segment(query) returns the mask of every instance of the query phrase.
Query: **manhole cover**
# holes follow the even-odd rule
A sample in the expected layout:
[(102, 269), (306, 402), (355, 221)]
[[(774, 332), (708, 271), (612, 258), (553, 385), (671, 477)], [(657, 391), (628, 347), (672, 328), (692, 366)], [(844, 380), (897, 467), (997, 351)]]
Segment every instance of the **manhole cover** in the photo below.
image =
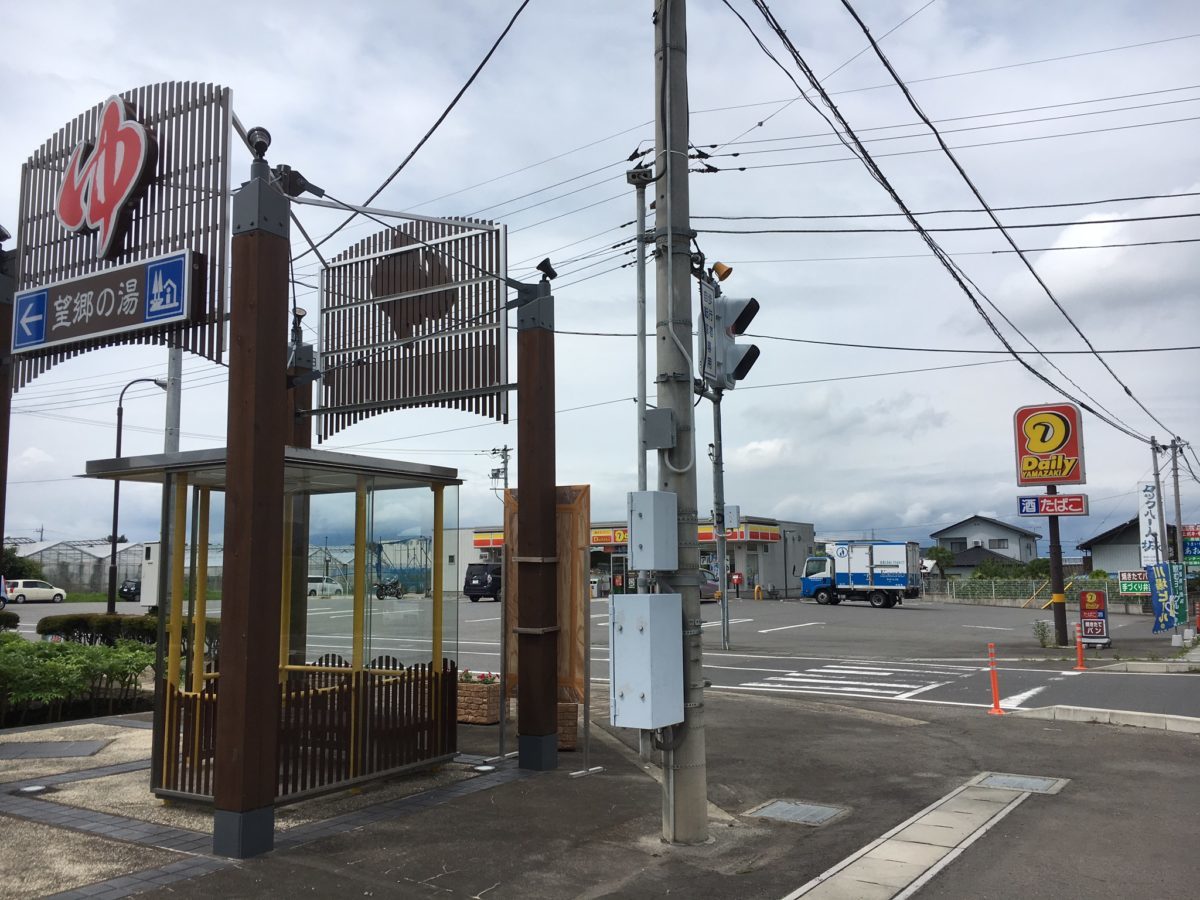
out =
[(844, 815), (850, 811), (846, 808), (786, 800), (774, 800), (746, 814), (751, 816), (769, 818), (794, 823), (818, 827)]
[(1065, 779), (997, 773), (988, 773), (977, 782), (979, 786), (1035, 793), (1052, 794), (1058, 793), (1066, 783)]
[(90, 740), (88, 741), (37, 741), (0, 743), (0, 759), (26, 759), (59, 758), (92, 756), (108, 744), (109, 740)]

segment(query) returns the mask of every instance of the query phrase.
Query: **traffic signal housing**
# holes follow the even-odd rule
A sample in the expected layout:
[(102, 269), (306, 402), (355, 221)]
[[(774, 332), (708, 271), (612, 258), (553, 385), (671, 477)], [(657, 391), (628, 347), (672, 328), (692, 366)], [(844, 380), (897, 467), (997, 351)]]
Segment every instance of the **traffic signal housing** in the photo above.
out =
[(712, 386), (718, 389), (733, 389), (748, 373), (760, 355), (760, 349), (754, 344), (739, 345), (736, 339), (746, 331), (761, 307), (756, 298), (740, 299), (717, 296), (715, 300), (714, 358), (715, 378)]

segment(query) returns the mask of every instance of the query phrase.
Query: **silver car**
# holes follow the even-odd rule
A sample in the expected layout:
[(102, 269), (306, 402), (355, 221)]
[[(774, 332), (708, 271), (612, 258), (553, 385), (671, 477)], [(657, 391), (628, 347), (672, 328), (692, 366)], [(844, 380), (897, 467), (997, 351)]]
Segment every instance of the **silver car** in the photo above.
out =
[(56, 603), (62, 603), (67, 597), (66, 591), (41, 580), (29, 579), (15, 579), (6, 581), (9, 601), (23, 604), (27, 601), (50, 601)]

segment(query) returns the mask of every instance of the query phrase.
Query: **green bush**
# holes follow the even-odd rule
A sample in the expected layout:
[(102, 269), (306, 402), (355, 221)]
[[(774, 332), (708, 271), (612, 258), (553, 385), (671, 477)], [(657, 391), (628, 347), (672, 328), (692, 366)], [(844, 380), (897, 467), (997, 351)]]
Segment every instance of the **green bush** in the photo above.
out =
[(131, 640), (153, 646), (157, 641), (158, 620), (156, 616), (142, 615), (138, 616), (110, 615), (103, 613), (78, 613), (43, 617), (38, 623), (36, 632), (41, 635), (56, 635), (69, 642), (78, 644), (114, 646), (121, 640)]
[(32, 643), (12, 633), (0, 633), (0, 723), (11, 712), (15, 712), (22, 723), (30, 710), (42, 709), (48, 722), (59, 720), (64, 704), (79, 702), (88, 703), (93, 715), (106, 700), (108, 713), (129, 705), (136, 697), (141, 676), (154, 661), (155, 649), (138, 641), (118, 640), (114, 646), (63, 641)]
[(18, 614), (14, 612), (6, 610), (0, 610), (0, 631), (11, 630), (16, 630), (19, 624), (20, 619)]

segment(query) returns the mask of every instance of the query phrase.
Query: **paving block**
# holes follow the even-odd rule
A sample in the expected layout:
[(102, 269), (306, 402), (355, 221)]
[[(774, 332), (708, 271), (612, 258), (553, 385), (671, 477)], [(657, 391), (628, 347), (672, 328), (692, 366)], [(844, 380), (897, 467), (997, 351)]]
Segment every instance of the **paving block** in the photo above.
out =
[(902, 840), (948, 848), (952, 848), (958, 845), (974, 828), (956, 828), (927, 825), (917, 822), (903, 829), (892, 837)]
[(931, 866), (950, 852), (950, 848), (901, 840), (897, 838), (891, 838), (868, 852), (865, 858), (881, 859), (927, 867)]
[(913, 863), (862, 857), (839, 872), (835, 877), (840, 878), (849, 878), (855, 881), (885, 885), (898, 889), (904, 888), (926, 871), (927, 867)]
[(891, 900), (897, 892), (896, 888), (881, 884), (864, 882), (849, 878), (840, 878), (834, 877), (818, 885), (803, 895), (804, 900)]

